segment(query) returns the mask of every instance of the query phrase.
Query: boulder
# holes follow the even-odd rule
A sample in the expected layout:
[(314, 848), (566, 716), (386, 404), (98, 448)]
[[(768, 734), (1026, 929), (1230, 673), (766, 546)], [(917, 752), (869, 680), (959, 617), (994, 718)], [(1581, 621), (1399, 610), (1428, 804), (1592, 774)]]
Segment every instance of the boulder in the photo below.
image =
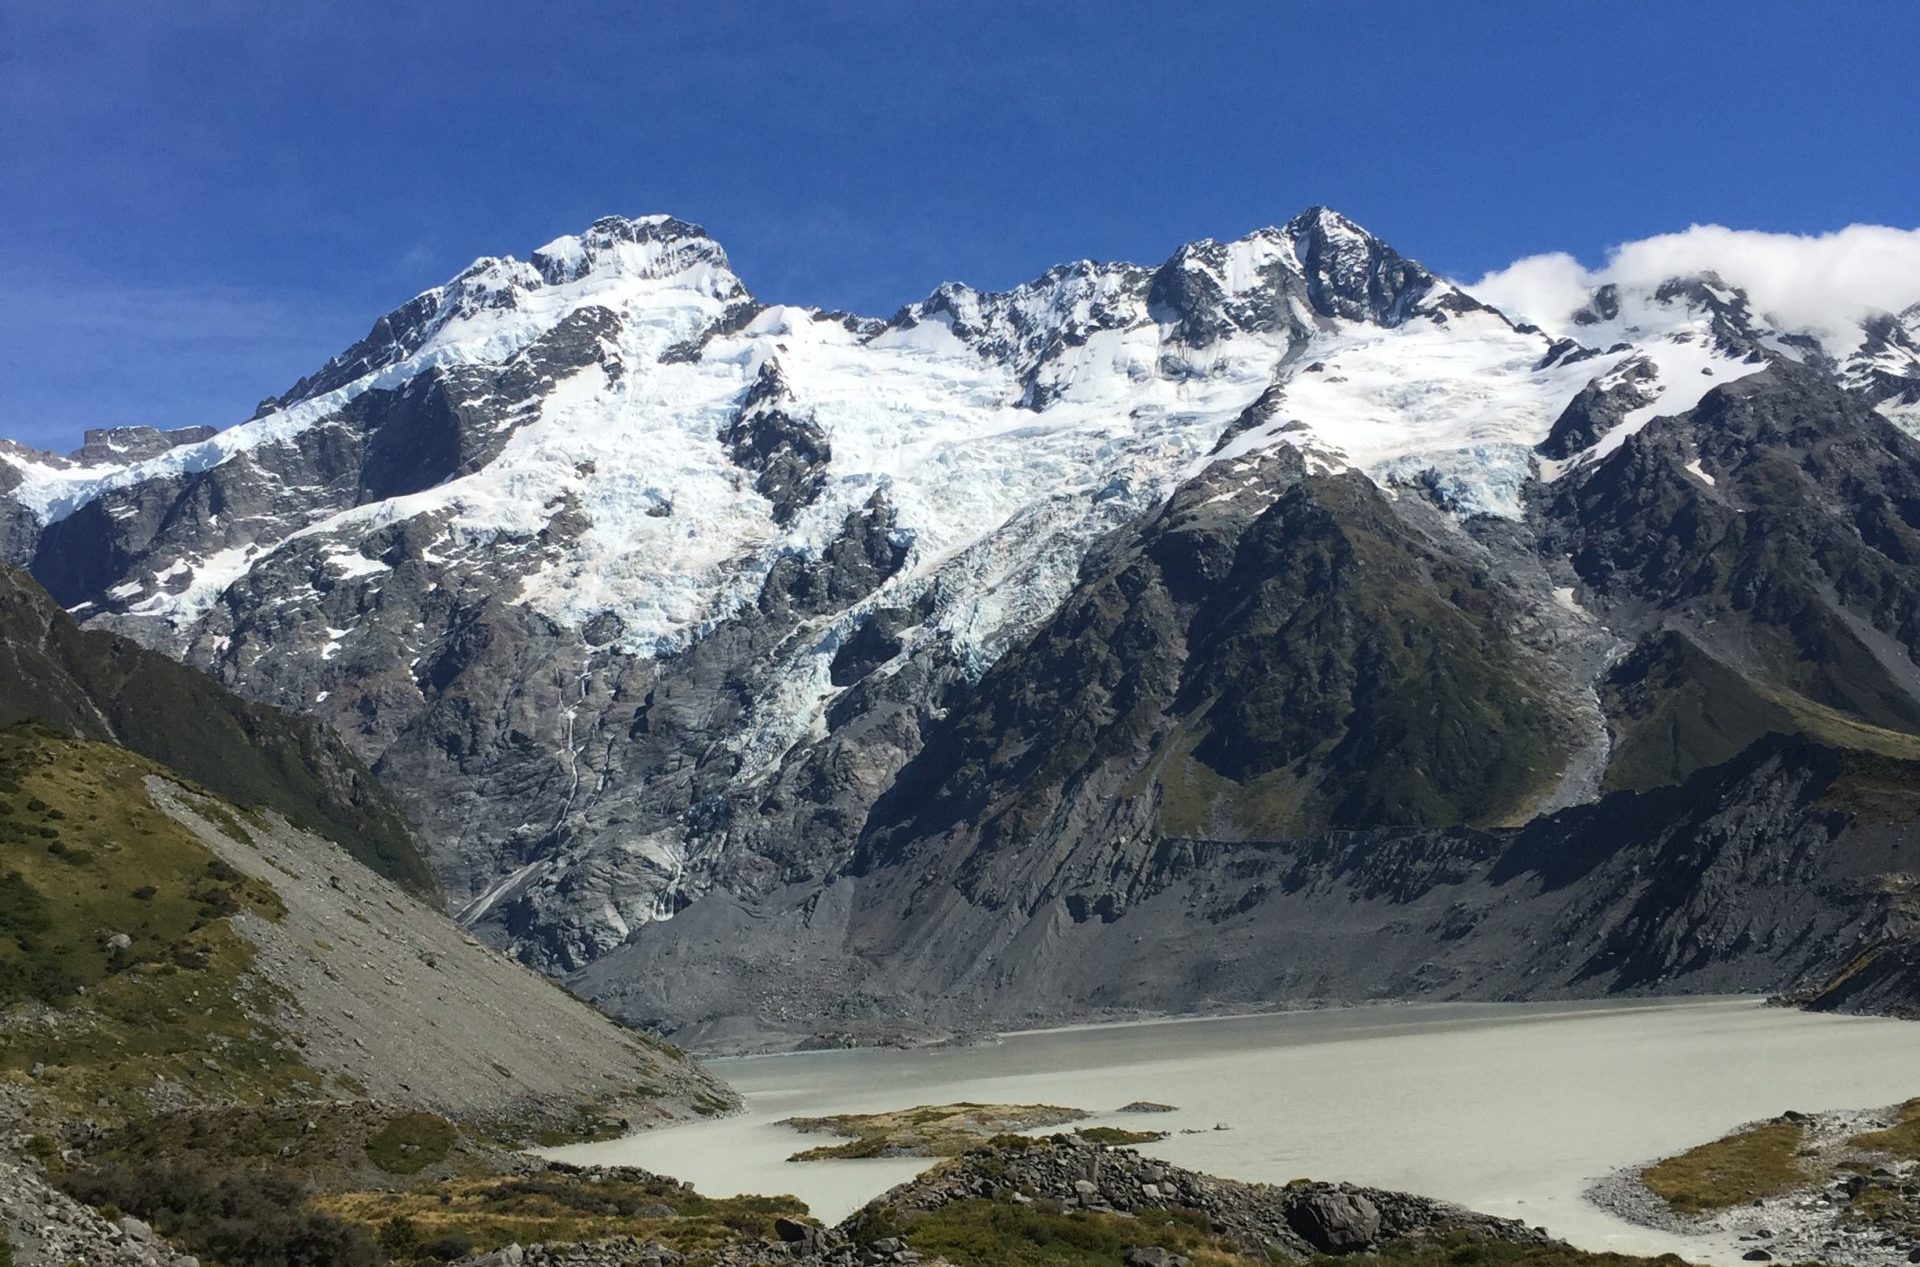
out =
[(1379, 1234), (1381, 1223), (1380, 1210), (1371, 1200), (1358, 1194), (1334, 1190), (1312, 1190), (1298, 1193), (1285, 1210), (1288, 1225), (1318, 1251), (1337, 1254), (1357, 1252), (1369, 1248)]
[(1189, 1261), (1187, 1257), (1180, 1255), (1160, 1246), (1134, 1246), (1124, 1249), (1123, 1258), (1126, 1267), (1185, 1267)]

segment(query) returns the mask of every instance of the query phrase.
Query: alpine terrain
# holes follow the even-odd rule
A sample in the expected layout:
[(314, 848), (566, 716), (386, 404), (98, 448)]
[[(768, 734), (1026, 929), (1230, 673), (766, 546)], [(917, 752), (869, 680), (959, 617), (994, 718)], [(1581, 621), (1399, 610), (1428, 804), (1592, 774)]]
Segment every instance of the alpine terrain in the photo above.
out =
[[(270, 803), (293, 827), (420, 842), (447, 907), (467, 929), (627, 1020), (716, 1046), (1312, 1000), (1770, 991), (1829, 1007), (1889, 1011), (1920, 1002), (1920, 302), (1835, 333), (1759, 308), (1736, 279), (1704, 272), (1594, 288), (1572, 312), (1503, 313), (1327, 209), (1228, 242), (1194, 241), (1157, 266), (1075, 261), (1005, 293), (948, 284), (887, 318), (760, 303), (704, 230), (670, 217), (606, 218), (520, 258), (487, 258), (380, 318), (365, 337), (228, 429), (100, 431), (67, 457), (0, 445), (0, 549), (89, 632), (52, 628), (41, 652), (119, 682), (137, 644), (211, 675), (253, 704), (222, 705), (222, 724), (257, 732), (267, 708), (318, 779), (351, 793), (323, 812), (305, 785)], [(144, 752), (231, 796), (186, 754), (143, 747), (140, 707), (113, 692), (71, 726)]]

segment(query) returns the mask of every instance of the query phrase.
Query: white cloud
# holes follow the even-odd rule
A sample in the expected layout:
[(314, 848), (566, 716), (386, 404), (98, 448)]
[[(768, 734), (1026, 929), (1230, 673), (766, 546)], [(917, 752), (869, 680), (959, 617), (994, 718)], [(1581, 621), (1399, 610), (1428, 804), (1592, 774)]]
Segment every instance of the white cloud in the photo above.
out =
[(1467, 289), (1517, 319), (1531, 320), (1553, 332), (1564, 326), (1592, 288), (1612, 281), (1628, 291), (1651, 289), (1668, 278), (1711, 271), (1747, 292), (1756, 311), (1782, 331), (1810, 333), (1832, 344), (1850, 345), (1860, 320), (1874, 312), (1898, 312), (1920, 301), (1920, 230), (1856, 224), (1832, 233), (1809, 236), (1732, 229), (1715, 225), (1695, 225), (1682, 232), (1660, 235), (1611, 248), (1606, 265), (1590, 270), (1565, 252), (1531, 256), (1487, 275)]

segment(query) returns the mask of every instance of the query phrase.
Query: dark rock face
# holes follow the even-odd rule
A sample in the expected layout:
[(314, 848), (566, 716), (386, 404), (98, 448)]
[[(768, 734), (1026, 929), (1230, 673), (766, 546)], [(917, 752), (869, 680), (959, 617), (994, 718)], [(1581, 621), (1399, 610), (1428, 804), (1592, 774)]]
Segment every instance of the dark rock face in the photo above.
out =
[(1542, 456), (1556, 460), (1565, 460), (1591, 447), (1608, 431), (1619, 425), (1627, 413), (1652, 402), (1656, 398), (1647, 393), (1647, 384), (1656, 376), (1652, 363), (1637, 357), (1604, 379), (1596, 379), (1580, 391), (1554, 422), (1547, 439), (1535, 448)]
[(1903, 933), (1873, 943), (1829, 979), (1816, 986), (1787, 993), (1788, 1000), (1813, 1011), (1891, 1015), (1920, 1020), (1920, 931), (1915, 930), (1910, 901), (1902, 923), (1906, 927)]
[(1920, 406), (1920, 304), (1898, 315), (1882, 314), (1870, 318), (1865, 322), (1863, 342), (1843, 372), (1843, 377), (1862, 398), (1874, 405)]
[(1708, 316), (1709, 336), (1719, 348), (1733, 354), (1750, 356), (1757, 361), (1764, 358), (1759, 339), (1761, 330), (1745, 293), (1729, 285), (1715, 273), (1709, 272), (1694, 276), (1669, 279), (1655, 290), (1654, 299), (1660, 303), (1677, 303)]
[(776, 362), (765, 362), (739, 411), (721, 436), (735, 464), (755, 474), (755, 488), (772, 503), (774, 521), (784, 525), (820, 494), (832, 449), (822, 428), (799, 408)]
[[(992, 1236), (1003, 1236), (999, 1206), (1086, 1226), (1079, 1216), (1105, 1217), (1124, 1229), (1137, 1215), (1143, 1241), (1151, 1234), (1147, 1216), (1172, 1214), (1182, 1224), (1205, 1229), (1221, 1249), (1272, 1262), (1314, 1261), (1319, 1253), (1390, 1249), (1398, 1242), (1458, 1241), (1565, 1250), (1539, 1230), (1420, 1196), (1348, 1184), (1299, 1180), (1282, 1187), (1216, 1178), (1064, 1135), (1024, 1141), (1021, 1147), (984, 1146), (884, 1193), (832, 1228), (776, 1216), (773, 1242), (746, 1236), (704, 1252), (719, 1267), (769, 1267), (786, 1262), (827, 1267), (882, 1267), (923, 1262), (915, 1233), (922, 1217), (960, 1205), (980, 1219), (982, 1254), (991, 1253)], [(457, 1261), (461, 1267), (675, 1267), (683, 1256), (662, 1244), (617, 1235), (598, 1241), (517, 1246)], [(1119, 1254), (1126, 1267), (1181, 1267), (1190, 1260), (1160, 1245), (1127, 1245)], [(656, 1179), (634, 1169), (577, 1169), (552, 1162), (548, 1169), (582, 1176), (588, 1185), (606, 1177)], [(1324, 1250), (1302, 1227), (1342, 1244), (1339, 1250)]]
[[(1045, 894), (1029, 887), (1064, 856), (1120, 835), (1138, 850), (1164, 834), (1267, 838), (1382, 821), (1431, 825), (1497, 820), (1516, 813), (1556, 777), (1565, 742), (1549, 689), (1505, 630), (1519, 621), (1522, 602), (1487, 575), (1403, 524), (1379, 490), (1357, 476), (1311, 477), (1289, 449), (1249, 481), (1239, 469), (1219, 476), (1243, 491), (1226, 501), (1207, 480), (1183, 489), (1139, 536), (1091, 560), (1080, 588), (1030, 642), (1001, 660), (877, 805), (855, 866), (874, 867), (936, 855), (976, 900), (1029, 902)], [(1427, 655), (1436, 645), (1449, 649), (1444, 663)]]
[(0, 564), (9, 567), (24, 567), (31, 561), (41, 529), (39, 521), (31, 511), (9, 495), (21, 484), (23, 478), (19, 470), (5, 461), (4, 456), (10, 450), (40, 457), (8, 441), (0, 441)]
[[(656, 990), (668, 993), (699, 1035), (786, 961), (772, 946), (800, 944), (812, 973), (780, 996), (802, 1016), (913, 1009), (945, 1026), (1034, 1023), (1063, 1015), (1125, 1017), (1204, 999), (1212, 1006), (1398, 999), (1522, 999), (1817, 989), (1860, 947), (1876, 946), (1913, 925), (1898, 893), (1886, 889), (1913, 843), (1915, 763), (1824, 749), (1777, 736), (1675, 788), (1619, 794), (1502, 831), (1375, 829), (1279, 841), (1158, 840), (1143, 850), (1047, 858), (1053, 869), (1006, 900), (961, 894), (925, 880), (931, 863), (922, 856), (845, 881), (804, 904), (798, 891), (760, 905), (747, 926), (786, 925), (786, 938), (730, 939), (714, 905), (697, 906), (579, 974), (578, 984), (626, 1017), (659, 1016)], [(674, 946), (647, 943), (669, 936), (704, 948), (697, 973)], [(622, 959), (642, 953), (662, 979), (641, 983)], [(838, 1004), (853, 973), (866, 1009)], [(991, 881), (969, 878), (977, 896)]]
[[(1752, 685), (1739, 691), (1714, 686), (1712, 707), (1732, 726), (1725, 751), (1781, 724), (1781, 709), (1799, 726), (1831, 734), (1821, 718), (1835, 714), (1906, 735), (1920, 730), (1920, 572), (1920, 509), (1909, 491), (1920, 474), (1920, 453), (1911, 440), (1820, 374), (1785, 363), (1715, 391), (1690, 415), (1654, 422), (1602, 462), (1556, 485), (1542, 546), (1569, 557), (1591, 602), (1611, 613), (1647, 613), (1634, 622), (1655, 637), (1681, 632), (1701, 654), (1660, 690), (1644, 689), (1617, 720), (1616, 766), (1647, 765), (1649, 743), (1673, 751), (1672, 727), (1694, 725), (1674, 701), (1699, 692), (1726, 671)], [(1684, 744), (1668, 778), (1691, 769)], [(1619, 781), (1646, 780), (1644, 769)]]
[(119, 463), (144, 460), (183, 446), (211, 439), (217, 433), (214, 427), (201, 426), (164, 430), (146, 426), (131, 426), (89, 430), (84, 431), (82, 446), (68, 456), (71, 461), (80, 465)]

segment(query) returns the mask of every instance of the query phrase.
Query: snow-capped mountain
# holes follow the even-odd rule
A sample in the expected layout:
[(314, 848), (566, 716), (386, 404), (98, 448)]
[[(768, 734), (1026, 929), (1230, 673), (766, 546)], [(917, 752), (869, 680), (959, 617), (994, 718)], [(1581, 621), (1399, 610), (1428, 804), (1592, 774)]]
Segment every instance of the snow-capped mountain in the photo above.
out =
[[(1810, 684), (1769, 666), (1778, 647), (1702, 615), (1703, 591), (1664, 595), (1620, 581), (1629, 528), (1602, 529), (1592, 490), (1611, 487), (1658, 534), (1676, 495), (1734, 505), (1733, 455), (1704, 435), (1675, 448), (1680, 489), (1641, 504), (1676, 419), (1725, 409), (1726, 391), (1833, 393), (1834, 408), (1914, 427), (1920, 394), (1920, 308), (1870, 319), (1845, 349), (1784, 327), (1711, 273), (1640, 289), (1604, 286), (1545, 328), (1488, 306), (1324, 208), (1272, 229), (1183, 247), (1158, 267), (1078, 261), (1004, 293), (948, 284), (887, 320), (758, 303), (704, 230), (667, 216), (603, 220), (519, 259), (488, 258), (381, 318), (366, 337), (231, 429), (99, 438), (66, 459), (0, 446), (0, 543), (80, 618), (180, 656), (252, 696), (328, 720), (402, 798), (464, 920), (546, 969), (575, 972), (647, 1019), (684, 1022), (664, 996), (623, 993), (774, 907), (863, 901), (901, 913), (871, 880), (928, 848), (975, 906), (1035, 909), (1064, 896), (1039, 860), (1176, 835), (1249, 839), (1343, 827), (1516, 823), (1641, 782), (1620, 773), (1632, 692), (1609, 674), (1683, 626), (1712, 660), (1763, 683), (1769, 708), (1817, 707), (1879, 729), (1920, 728), (1898, 602), (1838, 597), (1834, 609), (1892, 683)], [(1428, 749), (1417, 719), (1386, 724), (1369, 656), (1412, 676), (1384, 631), (1397, 618), (1405, 647), (1439, 636), (1493, 710)], [(1013, 734), (1053, 751), (1090, 743), (1132, 755), (1059, 783), (1015, 817), (1035, 853), (988, 883), (978, 795), (1036, 774)], [(1344, 613), (1304, 640), (1260, 625), (1293, 652), (1284, 665), (1235, 645), (1245, 626), (1327, 602)], [(1354, 549), (1445, 607), (1394, 614), (1338, 563)], [(1422, 755), (1452, 763), (1456, 795), (1373, 786), (1373, 770)], [(779, 932), (755, 972), (854, 917), (837, 908)], [(1238, 674), (1277, 682), (1318, 655), (1324, 667), (1263, 704)], [(1107, 618), (1138, 600), (1137, 583), (1167, 597), (1133, 629)], [(862, 979), (856, 956), (819, 969), (822, 997)], [(1247, 588), (1245, 550), (1299, 591)], [(1200, 676), (1145, 686), (1147, 654)], [(1366, 760), (1326, 744), (1367, 730)], [(1675, 758), (1653, 783), (1689, 777), (1700, 763)]]

